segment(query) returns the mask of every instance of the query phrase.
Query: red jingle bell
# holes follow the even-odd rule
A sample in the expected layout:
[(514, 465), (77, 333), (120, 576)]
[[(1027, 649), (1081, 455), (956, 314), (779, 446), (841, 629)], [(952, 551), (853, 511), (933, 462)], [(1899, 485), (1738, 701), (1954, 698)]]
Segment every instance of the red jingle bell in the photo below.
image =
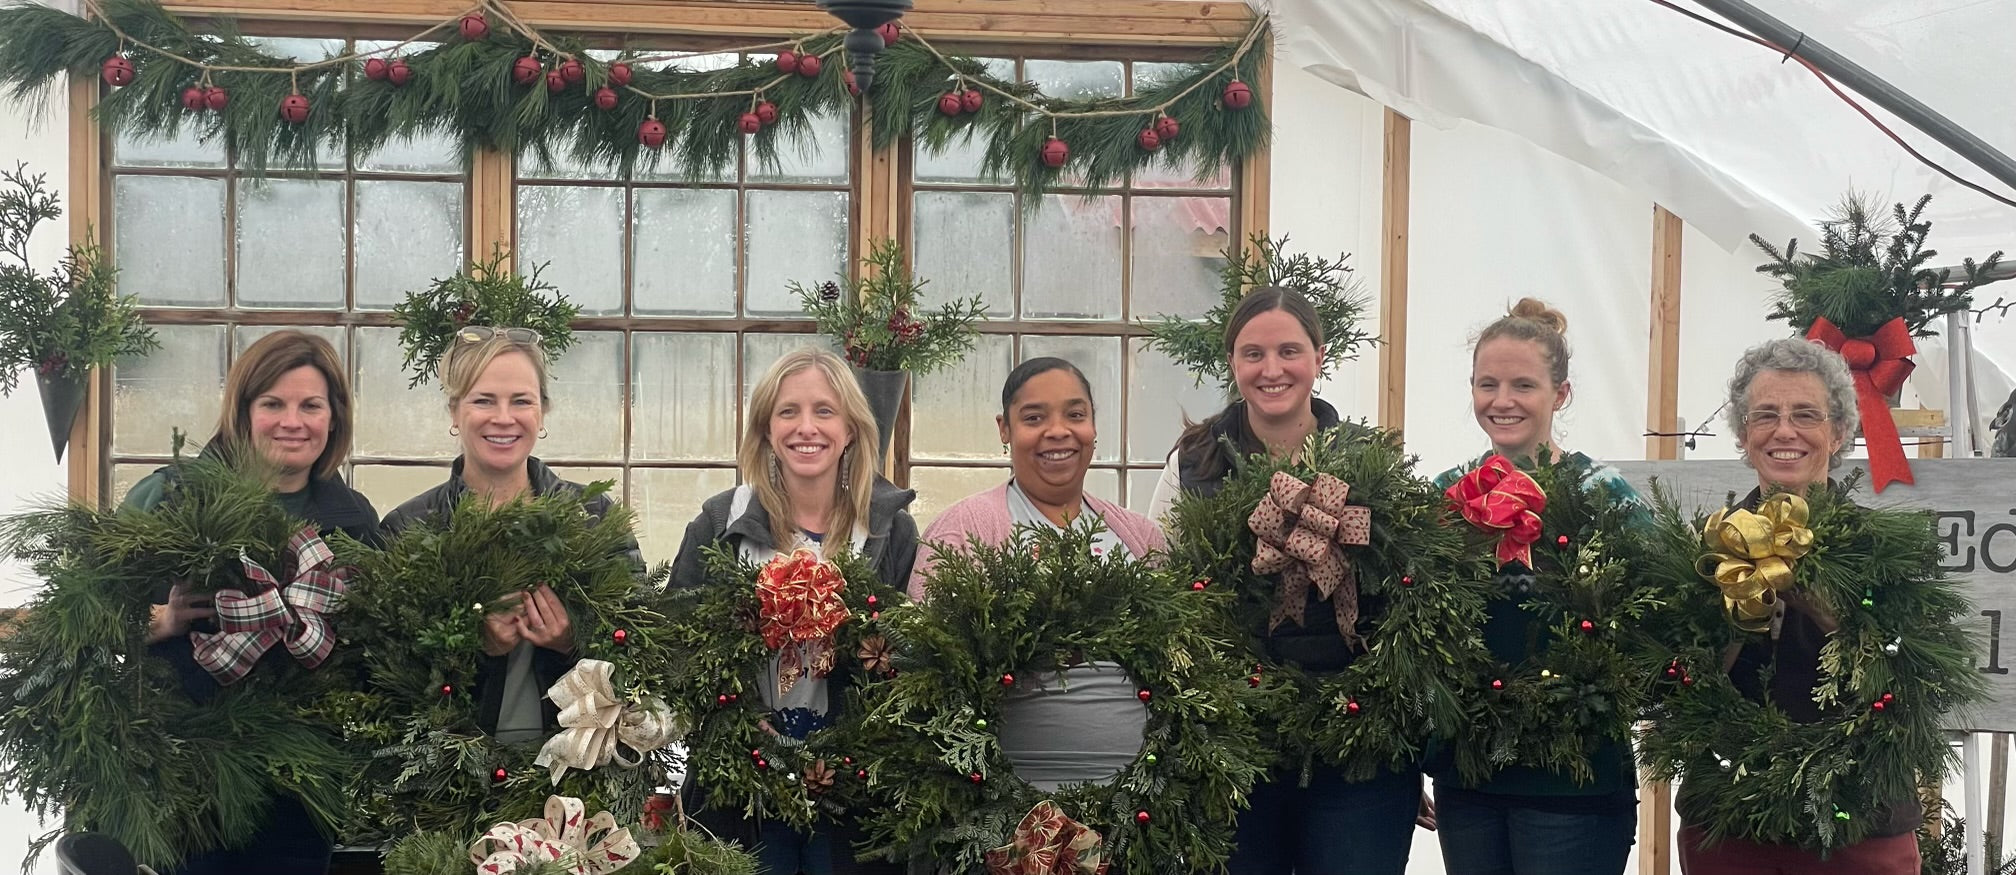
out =
[(807, 54), (799, 57), (797, 73), (806, 78), (817, 78), (823, 70), (823, 60), (817, 54)]
[(618, 102), (618, 94), (612, 89), (605, 86), (597, 89), (592, 95), (592, 99), (597, 108), (605, 111), (614, 109)]
[(982, 108), (984, 99), (982, 92), (976, 89), (968, 89), (959, 93), (963, 111), (969, 114), (978, 112)]
[(545, 78), (547, 87), (550, 93), (558, 93), (564, 90), (567, 84), (563, 75), (556, 69), (547, 71)]
[(1155, 130), (1163, 142), (1168, 142), (1176, 138), (1180, 132), (1180, 125), (1174, 118), (1164, 114), (1155, 121)]
[(1229, 109), (1238, 110), (1247, 108), (1251, 104), (1252, 94), (1250, 87), (1242, 81), (1235, 79), (1226, 85), (1222, 95), (1223, 104)]
[(747, 135), (756, 133), (761, 130), (763, 126), (760, 118), (754, 111), (742, 113), (738, 120), (738, 127), (741, 133)]
[(798, 72), (800, 57), (796, 52), (787, 49), (778, 53), (775, 60), (775, 66), (781, 73), (794, 74)]
[(940, 96), (937, 102), (937, 108), (942, 115), (949, 116), (959, 116), (963, 111), (963, 105), (961, 97), (956, 93), (948, 92)]
[(299, 124), (305, 122), (310, 112), (310, 104), (307, 98), (298, 94), (290, 94), (281, 101), (279, 108), (279, 114), (283, 120), (293, 124)]
[(518, 58), (513, 65), (512, 74), (515, 83), (522, 86), (529, 86), (539, 79), (542, 68), (537, 58), (529, 55)]
[(1152, 692), (1147, 689), (1142, 689), (1137, 692), (1137, 699), (1144, 703), (1149, 702), (1152, 697)]
[(366, 60), (363, 66), (363, 73), (368, 80), (377, 81), (383, 81), (387, 76), (389, 64), (382, 58), (373, 57)]
[(1043, 164), (1052, 168), (1061, 168), (1067, 163), (1070, 153), (1068, 145), (1062, 140), (1054, 136), (1048, 138), (1041, 148), (1039, 155)]
[(775, 123), (778, 118), (778, 111), (775, 105), (768, 101), (762, 101), (756, 107), (754, 111), (761, 125), (766, 127)]
[(222, 112), (229, 104), (229, 95), (222, 87), (211, 87), (205, 89), (204, 97), (207, 108), (214, 112)]
[(666, 128), (660, 121), (654, 118), (649, 118), (640, 124), (637, 135), (640, 144), (649, 148), (657, 148), (663, 145), (667, 136)]
[(489, 34), (489, 26), (484, 15), (477, 13), (472, 13), (462, 17), (458, 23), (458, 30), (460, 35), (464, 40), (471, 41), (481, 40)]
[(585, 68), (578, 59), (568, 58), (557, 67), (566, 84), (579, 84), (585, 80)]
[(1000, 678), (1000, 684), (1005, 687), (1012, 687), (1015, 683), (1015, 677), (1011, 674), (1003, 674)]
[(877, 32), (881, 37), (885, 46), (893, 45), (898, 42), (901, 36), (901, 29), (895, 21), (890, 21), (878, 27)]
[(202, 89), (196, 86), (189, 86), (181, 92), (181, 103), (185, 110), (192, 112), (200, 112), (206, 108), (206, 104)]
[(134, 77), (134, 69), (130, 61), (122, 56), (115, 55), (106, 59), (101, 65), (101, 77), (106, 84), (115, 87), (122, 87), (132, 82)]
[(1151, 128), (1144, 128), (1137, 135), (1137, 144), (1140, 149), (1147, 152), (1154, 152), (1159, 150), (1161, 146), (1161, 140), (1158, 134)]
[(611, 64), (608, 70), (608, 80), (614, 87), (626, 87), (632, 82), (633, 72), (629, 64), (622, 62), (616, 62)]
[(412, 73), (411, 69), (403, 59), (395, 59), (388, 66), (386, 80), (395, 87), (403, 87), (411, 81)]

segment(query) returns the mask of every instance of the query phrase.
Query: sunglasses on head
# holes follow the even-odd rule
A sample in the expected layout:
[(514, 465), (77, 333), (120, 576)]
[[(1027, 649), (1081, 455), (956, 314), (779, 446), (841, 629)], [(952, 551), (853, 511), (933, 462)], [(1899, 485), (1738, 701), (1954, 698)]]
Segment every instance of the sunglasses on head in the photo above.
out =
[(527, 344), (538, 344), (542, 336), (537, 331), (529, 328), (515, 327), (466, 326), (458, 331), (457, 336), (459, 342), (472, 344), (483, 342), (500, 335), (512, 342)]

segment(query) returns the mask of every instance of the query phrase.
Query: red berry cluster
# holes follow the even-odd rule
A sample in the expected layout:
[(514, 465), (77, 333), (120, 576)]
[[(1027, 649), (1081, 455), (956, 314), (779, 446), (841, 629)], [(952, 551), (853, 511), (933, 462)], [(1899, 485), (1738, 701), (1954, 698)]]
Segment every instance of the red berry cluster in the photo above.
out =
[(915, 319), (904, 309), (899, 308), (890, 315), (887, 326), (899, 342), (913, 342), (922, 336), (925, 330), (924, 323)]

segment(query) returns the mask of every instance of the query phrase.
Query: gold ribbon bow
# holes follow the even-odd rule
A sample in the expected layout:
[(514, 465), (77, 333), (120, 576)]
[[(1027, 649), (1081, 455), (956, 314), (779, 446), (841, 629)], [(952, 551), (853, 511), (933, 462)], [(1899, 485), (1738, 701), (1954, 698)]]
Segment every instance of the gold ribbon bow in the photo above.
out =
[(1709, 552), (1700, 559), (1697, 570), (1720, 587), (1728, 614), (1738, 628), (1751, 632), (1768, 631), (1781, 604), (1776, 595), (1794, 584), (1793, 563), (1812, 549), (1814, 535), (1806, 525), (1810, 509), (1802, 496), (1781, 492), (1764, 501), (1757, 512), (1730, 507), (1711, 515), (1704, 527), (1704, 542)]
[(1099, 833), (1065, 815), (1054, 802), (1047, 800), (1035, 804), (1011, 834), (1009, 844), (985, 852), (985, 864), (988, 875), (1105, 875), (1111, 863), (1105, 857), (1102, 838)]
[(1331, 600), (1340, 634), (1354, 649), (1364, 646), (1356, 631), (1358, 615), (1357, 586), (1352, 564), (1344, 557), (1342, 547), (1369, 545), (1371, 513), (1368, 507), (1348, 505), (1349, 484), (1327, 474), (1318, 474), (1313, 483), (1306, 483), (1283, 471), (1274, 473), (1267, 495), (1249, 517), (1248, 526), (1258, 537), (1252, 571), (1262, 574), (1282, 573), (1283, 583), (1280, 600), (1270, 616), (1269, 632), (1288, 619), (1302, 626), (1308, 590), (1313, 582), (1322, 598)]
[(579, 798), (554, 795), (546, 801), (544, 819), (535, 818), (513, 823), (498, 823), (471, 845), (470, 859), (479, 875), (501, 875), (537, 863), (555, 863), (572, 875), (602, 875), (622, 869), (640, 856), (640, 848), (627, 829), (618, 828), (613, 817), (606, 810), (584, 819), (585, 807)]
[[(560, 709), (558, 721), (562, 729), (544, 744), (534, 763), (551, 769), (551, 779), (556, 786), (569, 769), (590, 770), (614, 761), (629, 769), (642, 764), (642, 754), (669, 745), (679, 733), (664, 702), (653, 696), (640, 706), (627, 704), (613, 692), (613, 663), (583, 658), (548, 690), (548, 696)], [(638, 756), (626, 758), (622, 748), (627, 748)]]

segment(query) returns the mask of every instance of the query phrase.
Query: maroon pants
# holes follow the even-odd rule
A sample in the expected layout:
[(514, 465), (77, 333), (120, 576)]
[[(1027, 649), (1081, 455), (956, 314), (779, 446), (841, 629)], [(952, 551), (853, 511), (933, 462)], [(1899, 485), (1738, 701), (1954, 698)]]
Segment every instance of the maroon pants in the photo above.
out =
[(1678, 834), (1678, 849), (1682, 875), (1919, 875), (1921, 863), (1915, 836), (1911, 834), (1869, 839), (1835, 851), (1824, 861), (1814, 852), (1791, 846), (1755, 843), (1737, 839), (1727, 839), (1705, 850), (1700, 848), (1705, 833), (1692, 826), (1684, 826)]

